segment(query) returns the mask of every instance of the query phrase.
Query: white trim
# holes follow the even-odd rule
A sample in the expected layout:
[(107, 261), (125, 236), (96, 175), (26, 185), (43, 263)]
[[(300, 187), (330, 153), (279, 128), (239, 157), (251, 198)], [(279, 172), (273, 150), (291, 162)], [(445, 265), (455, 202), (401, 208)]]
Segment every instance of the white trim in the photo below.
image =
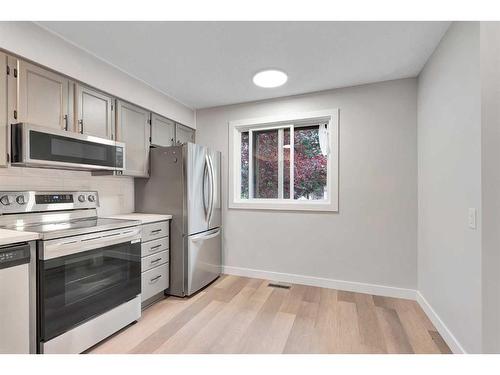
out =
[(269, 116), (247, 119), (238, 120), (230, 121), (230, 125), (238, 128), (245, 127), (262, 124), (269, 124), (270, 126), (274, 126), (280, 123), (295, 122), (313, 119), (326, 119), (331, 117), (332, 113), (338, 112), (338, 109), (327, 109), (329, 110), (311, 111), (309, 112), (293, 113), (282, 115)]
[(419, 305), (429, 318), (444, 340), (449, 346), (453, 353), (458, 354), (467, 354), (467, 353), (456, 337), (455, 337), (451, 331), (445, 324), (429, 303), (418, 290), (416, 293), (416, 300)]
[[(256, 209), (289, 210), (328, 211), (338, 212), (339, 182), (339, 109), (334, 109), (327, 110), (290, 114), (232, 121), (228, 123), (229, 138), (228, 179), (228, 208), (233, 209)], [(328, 196), (326, 200), (318, 201), (304, 201), (279, 199), (273, 200), (241, 199), (240, 160), (241, 139), (240, 134), (241, 130), (249, 129), (250, 147), (252, 138), (251, 128), (258, 126), (263, 129), (281, 127), (294, 123), (306, 121), (310, 122), (315, 120), (328, 121), (329, 147), (331, 151), (328, 156), (327, 171), (328, 179), (327, 184)], [(252, 186), (250, 173), (249, 180), (249, 194)], [(249, 165), (250, 172), (252, 162), (250, 156)]]
[(223, 266), (223, 273), (232, 275), (256, 278), (311, 286), (342, 290), (397, 298), (401, 298), (415, 300), (417, 291), (413, 289), (395, 287), (373, 284), (348, 281), (316, 277), (303, 275), (284, 273), (228, 266)]

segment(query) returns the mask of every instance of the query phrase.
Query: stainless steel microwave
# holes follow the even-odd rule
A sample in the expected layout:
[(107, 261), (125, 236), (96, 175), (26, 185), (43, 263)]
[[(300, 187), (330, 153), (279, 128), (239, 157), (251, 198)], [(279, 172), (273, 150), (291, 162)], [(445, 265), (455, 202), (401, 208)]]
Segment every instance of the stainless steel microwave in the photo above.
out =
[(82, 170), (114, 170), (123, 171), (125, 167), (125, 144), (111, 140), (83, 134), (43, 127), (27, 123), (11, 124), (11, 164), (15, 166), (35, 167)]

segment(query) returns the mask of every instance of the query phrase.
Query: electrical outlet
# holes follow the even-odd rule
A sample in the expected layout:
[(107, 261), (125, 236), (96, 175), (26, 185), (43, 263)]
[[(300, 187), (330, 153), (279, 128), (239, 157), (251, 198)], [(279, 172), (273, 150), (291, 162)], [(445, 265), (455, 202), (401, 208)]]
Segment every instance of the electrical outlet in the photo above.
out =
[(477, 212), (476, 208), (469, 208), (468, 213), (468, 224), (469, 228), (474, 229), (478, 228), (477, 227)]

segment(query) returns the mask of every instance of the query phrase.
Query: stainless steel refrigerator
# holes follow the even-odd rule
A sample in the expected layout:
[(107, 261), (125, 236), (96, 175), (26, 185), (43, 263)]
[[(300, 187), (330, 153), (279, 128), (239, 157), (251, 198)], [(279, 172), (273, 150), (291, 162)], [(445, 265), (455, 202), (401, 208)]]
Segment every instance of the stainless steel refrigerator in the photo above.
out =
[(170, 230), (170, 286), (167, 292), (172, 295), (179, 296), (191, 295), (217, 278), (221, 272), (221, 252), (222, 248), (221, 231), (221, 154), (201, 145), (189, 143), (179, 146), (152, 148), (150, 154), (150, 177), (146, 179), (135, 178), (135, 212), (173, 214)]

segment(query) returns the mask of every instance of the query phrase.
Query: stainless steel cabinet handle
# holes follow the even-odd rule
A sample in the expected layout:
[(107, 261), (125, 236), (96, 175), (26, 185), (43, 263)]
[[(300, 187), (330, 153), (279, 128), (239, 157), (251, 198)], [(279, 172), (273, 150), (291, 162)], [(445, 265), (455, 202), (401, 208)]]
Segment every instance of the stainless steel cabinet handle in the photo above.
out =
[(64, 115), (65, 129), (67, 132), (68, 130), (68, 115), (66, 115), (68, 114)]
[(149, 262), (151, 263), (149, 264), (153, 264), (158, 262), (162, 260), (162, 258), (158, 258)]
[(80, 119), (78, 122), (80, 126), (80, 133), (84, 134), (83, 133), (84, 128), (83, 123), (83, 119)]
[(85, 238), (81, 240), (81, 242), (85, 242), (98, 240), (102, 239), (102, 236), (98, 236), (100, 237), (89, 238)]
[(151, 234), (155, 234), (161, 232), (162, 229), (155, 229), (157, 230), (153, 230), (152, 229)]
[(151, 284), (152, 283), (156, 281), (162, 277), (162, 275), (159, 275), (155, 277), (151, 279), (150, 280)]
[(150, 247), (150, 251), (161, 247), (161, 243), (160, 245), (157, 245)]

